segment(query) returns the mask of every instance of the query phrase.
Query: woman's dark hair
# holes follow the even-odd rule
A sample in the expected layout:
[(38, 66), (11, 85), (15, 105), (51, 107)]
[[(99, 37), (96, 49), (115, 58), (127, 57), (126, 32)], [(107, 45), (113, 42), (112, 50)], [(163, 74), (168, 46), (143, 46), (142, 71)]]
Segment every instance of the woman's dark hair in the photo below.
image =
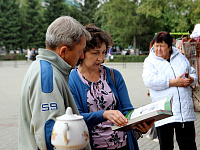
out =
[[(88, 51), (92, 50), (90, 49), (100, 48), (103, 43), (105, 43), (107, 51), (108, 50), (109, 50), (113, 44), (112, 38), (109, 36), (107, 32), (99, 28), (92, 24), (89, 24), (85, 26), (85, 28), (91, 35), (91, 39), (90, 41), (86, 41), (86, 46), (84, 50), (83, 51), (84, 54)], [(80, 58), (77, 65), (81, 63), (82, 62), (82, 58), (81, 60)]]
[[(168, 46), (169, 47), (173, 48), (172, 47), (173, 39), (171, 35), (167, 32), (166, 31), (162, 31), (160, 32), (159, 32), (154, 36), (152, 44), (156, 43), (154, 42), (158, 43), (162, 43), (164, 41)], [(172, 48), (170, 52), (171, 54), (172, 52)]]

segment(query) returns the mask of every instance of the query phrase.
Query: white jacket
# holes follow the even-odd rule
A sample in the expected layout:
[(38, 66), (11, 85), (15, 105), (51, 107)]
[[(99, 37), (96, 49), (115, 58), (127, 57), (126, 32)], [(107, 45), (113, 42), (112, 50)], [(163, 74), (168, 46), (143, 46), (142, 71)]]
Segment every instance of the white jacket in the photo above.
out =
[(161, 126), (168, 123), (176, 122), (180, 122), (195, 121), (196, 119), (193, 103), (192, 96), (192, 94), (190, 86), (186, 87), (169, 87), (169, 79), (174, 79), (179, 76), (185, 73), (186, 69), (189, 69), (189, 75), (194, 78), (194, 82), (191, 85), (191, 86), (196, 84), (198, 80), (196, 73), (196, 70), (192, 67), (191, 66), (187, 58), (179, 52), (179, 50), (174, 47), (171, 49), (173, 49), (173, 53), (172, 53), (170, 58), (170, 62), (160, 57), (156, 56), (154, 52), (154, 48), (152, 46), (149, 56), (145, 59), (143, 69), (143, 73), (142, 75), (144, 83), (149, 90), (152, 101), (156, 101), (169, 96), (173, 95), (173, 99), (172, 108), (173, 116), (159, 121), (155, 122), (155, 127)]

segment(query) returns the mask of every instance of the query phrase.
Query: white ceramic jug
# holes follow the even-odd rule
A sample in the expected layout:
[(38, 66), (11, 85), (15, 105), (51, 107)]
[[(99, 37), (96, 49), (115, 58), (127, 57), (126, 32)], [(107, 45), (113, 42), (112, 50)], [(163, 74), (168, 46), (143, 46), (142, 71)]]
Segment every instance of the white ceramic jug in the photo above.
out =
[(89, 136), (88, 129), (84, 120), (83, 121), (83, 116), (73, 114), (72, 109), (71, 107), (68, 107), (65, 114), (61, 116), (56, 118), (56, 121), (54, 125), (51, 137), (51, 142), (57, 150), (79, 150), (84, 149), (89, 142)]

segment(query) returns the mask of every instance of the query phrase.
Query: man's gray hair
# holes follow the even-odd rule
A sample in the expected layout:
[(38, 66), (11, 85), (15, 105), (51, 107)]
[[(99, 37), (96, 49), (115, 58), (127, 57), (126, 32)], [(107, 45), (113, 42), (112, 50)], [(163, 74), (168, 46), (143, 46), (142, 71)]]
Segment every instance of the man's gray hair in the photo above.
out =
[(47, 30), (46, 35), (46, 47), (50, 48), (50, 49), (54, 50), (59, 46), (65, 45), (71, 48), (78, 43), (80, 43), (81, 38), (85, 36), (86, 40), (90, 40), (91, 38), (90, 33), (85, 29), (83, 25), (82, 25), (75, 19), (69, 16), (63, 16), (58, 18), (50, 24)]

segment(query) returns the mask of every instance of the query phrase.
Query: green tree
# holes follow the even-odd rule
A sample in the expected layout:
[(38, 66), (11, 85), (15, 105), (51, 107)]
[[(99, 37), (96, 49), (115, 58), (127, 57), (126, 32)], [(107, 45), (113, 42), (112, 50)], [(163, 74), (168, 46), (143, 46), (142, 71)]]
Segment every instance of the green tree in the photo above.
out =
[[(110, 0), (109, 2), (105, 2), (105, 3), (101, 5), (100, 10), (95, 14), (96, 16), (96, 20), (98, 20), (98, 22), (101, 22), (101, 27), (107, 31), (111, 33), (113, 40), (114, 38), (115, 45), (117, 45), (121, 47), (128, 47), (128, 45), (133, 45), (133, 46), (136, 51), (136, 37), (141, 35), (142, 34), (144, 30), (143, 25), (140, 21), (141, 16), (139, 16), (136, 12), (138, 5), (137, 1), (123, 0)], [(138, 52), (135, 53), (138, 54)]]
[(30, 48), (34, 47), (35, 48), (44, 47), (44, 36), (45, 38), (44, 28), (45, 28), (43, 24), (44, 22), (43, 16), (42, 9), (41, 1), (37, 0), (26, 0), (26, 2), (22, 4), (21, 11), (21, 24), (22, 28), (21, 32), (22, 46), (24, 48)]
[(189, 9), (188, 0), (165, 0), (167, 1), (159, 0), (142, 0), (141, 4), (140, 5), (137, 10), (137, 13), (142, 14), (146, 16), (146, 19), (152, 19), (152, 25), (153, 23), (156, 29), (158, 31), (156, 32), (164, 30), (170, 32), (183, 32), (188, 31), (188, 30), (190, 27), (188, 20), (187, 13), (188, 7)]
[(191, 31), (193, 30), (195, 25), (200, 23), (200, 0), (188, 0), (188, 3), (189, 7), (187, 16), (188, 16), (190, 23), (191, 21), (190, 31)]
[(87, 17), (85, 16), (83, 16), (81, 9), (76, 7), (77, 6), (69, 6), (69, 8), (70, 16), (74, 18), (81, 23), (81, 24), (86, 25), (86, 23)]
[[(18, 47), (19, 47), (20, 40), (19, 35), (20, 37), (19, 29), (20, 31), (19, 16), (19, 6), (16, 1), (14, 1), (0, 0), (0, 47), (6, 46), (5, 47), (7, 51), (14, 49), (14, 50)], [(10, 9), (11, 8), (13, 9)]]
[(47, 26), (52, 23), (55, 19), (61, 16), (66, 16), (70, 15), (70, 8), (71, 10), (70, 6), (68, 6), (65, 2), (65, 0), (45, 0), (46, 3), (45, 8), (44, 15), (47, 25)]
[(95, 24), (96, 22), (94, 15), (96, 11), (98, 11), (99, 8), (97, 6), (101, 3), (97, 0), (85, 0), (85, 4), (83, 5), (81, 5), (81, 12), (83, 13), (81, 13), (83, 17), (82, 16), (83, 20), (81, 20), (81, 23), (84, 25), (88, 25), (86, 24), (91, 23)]

